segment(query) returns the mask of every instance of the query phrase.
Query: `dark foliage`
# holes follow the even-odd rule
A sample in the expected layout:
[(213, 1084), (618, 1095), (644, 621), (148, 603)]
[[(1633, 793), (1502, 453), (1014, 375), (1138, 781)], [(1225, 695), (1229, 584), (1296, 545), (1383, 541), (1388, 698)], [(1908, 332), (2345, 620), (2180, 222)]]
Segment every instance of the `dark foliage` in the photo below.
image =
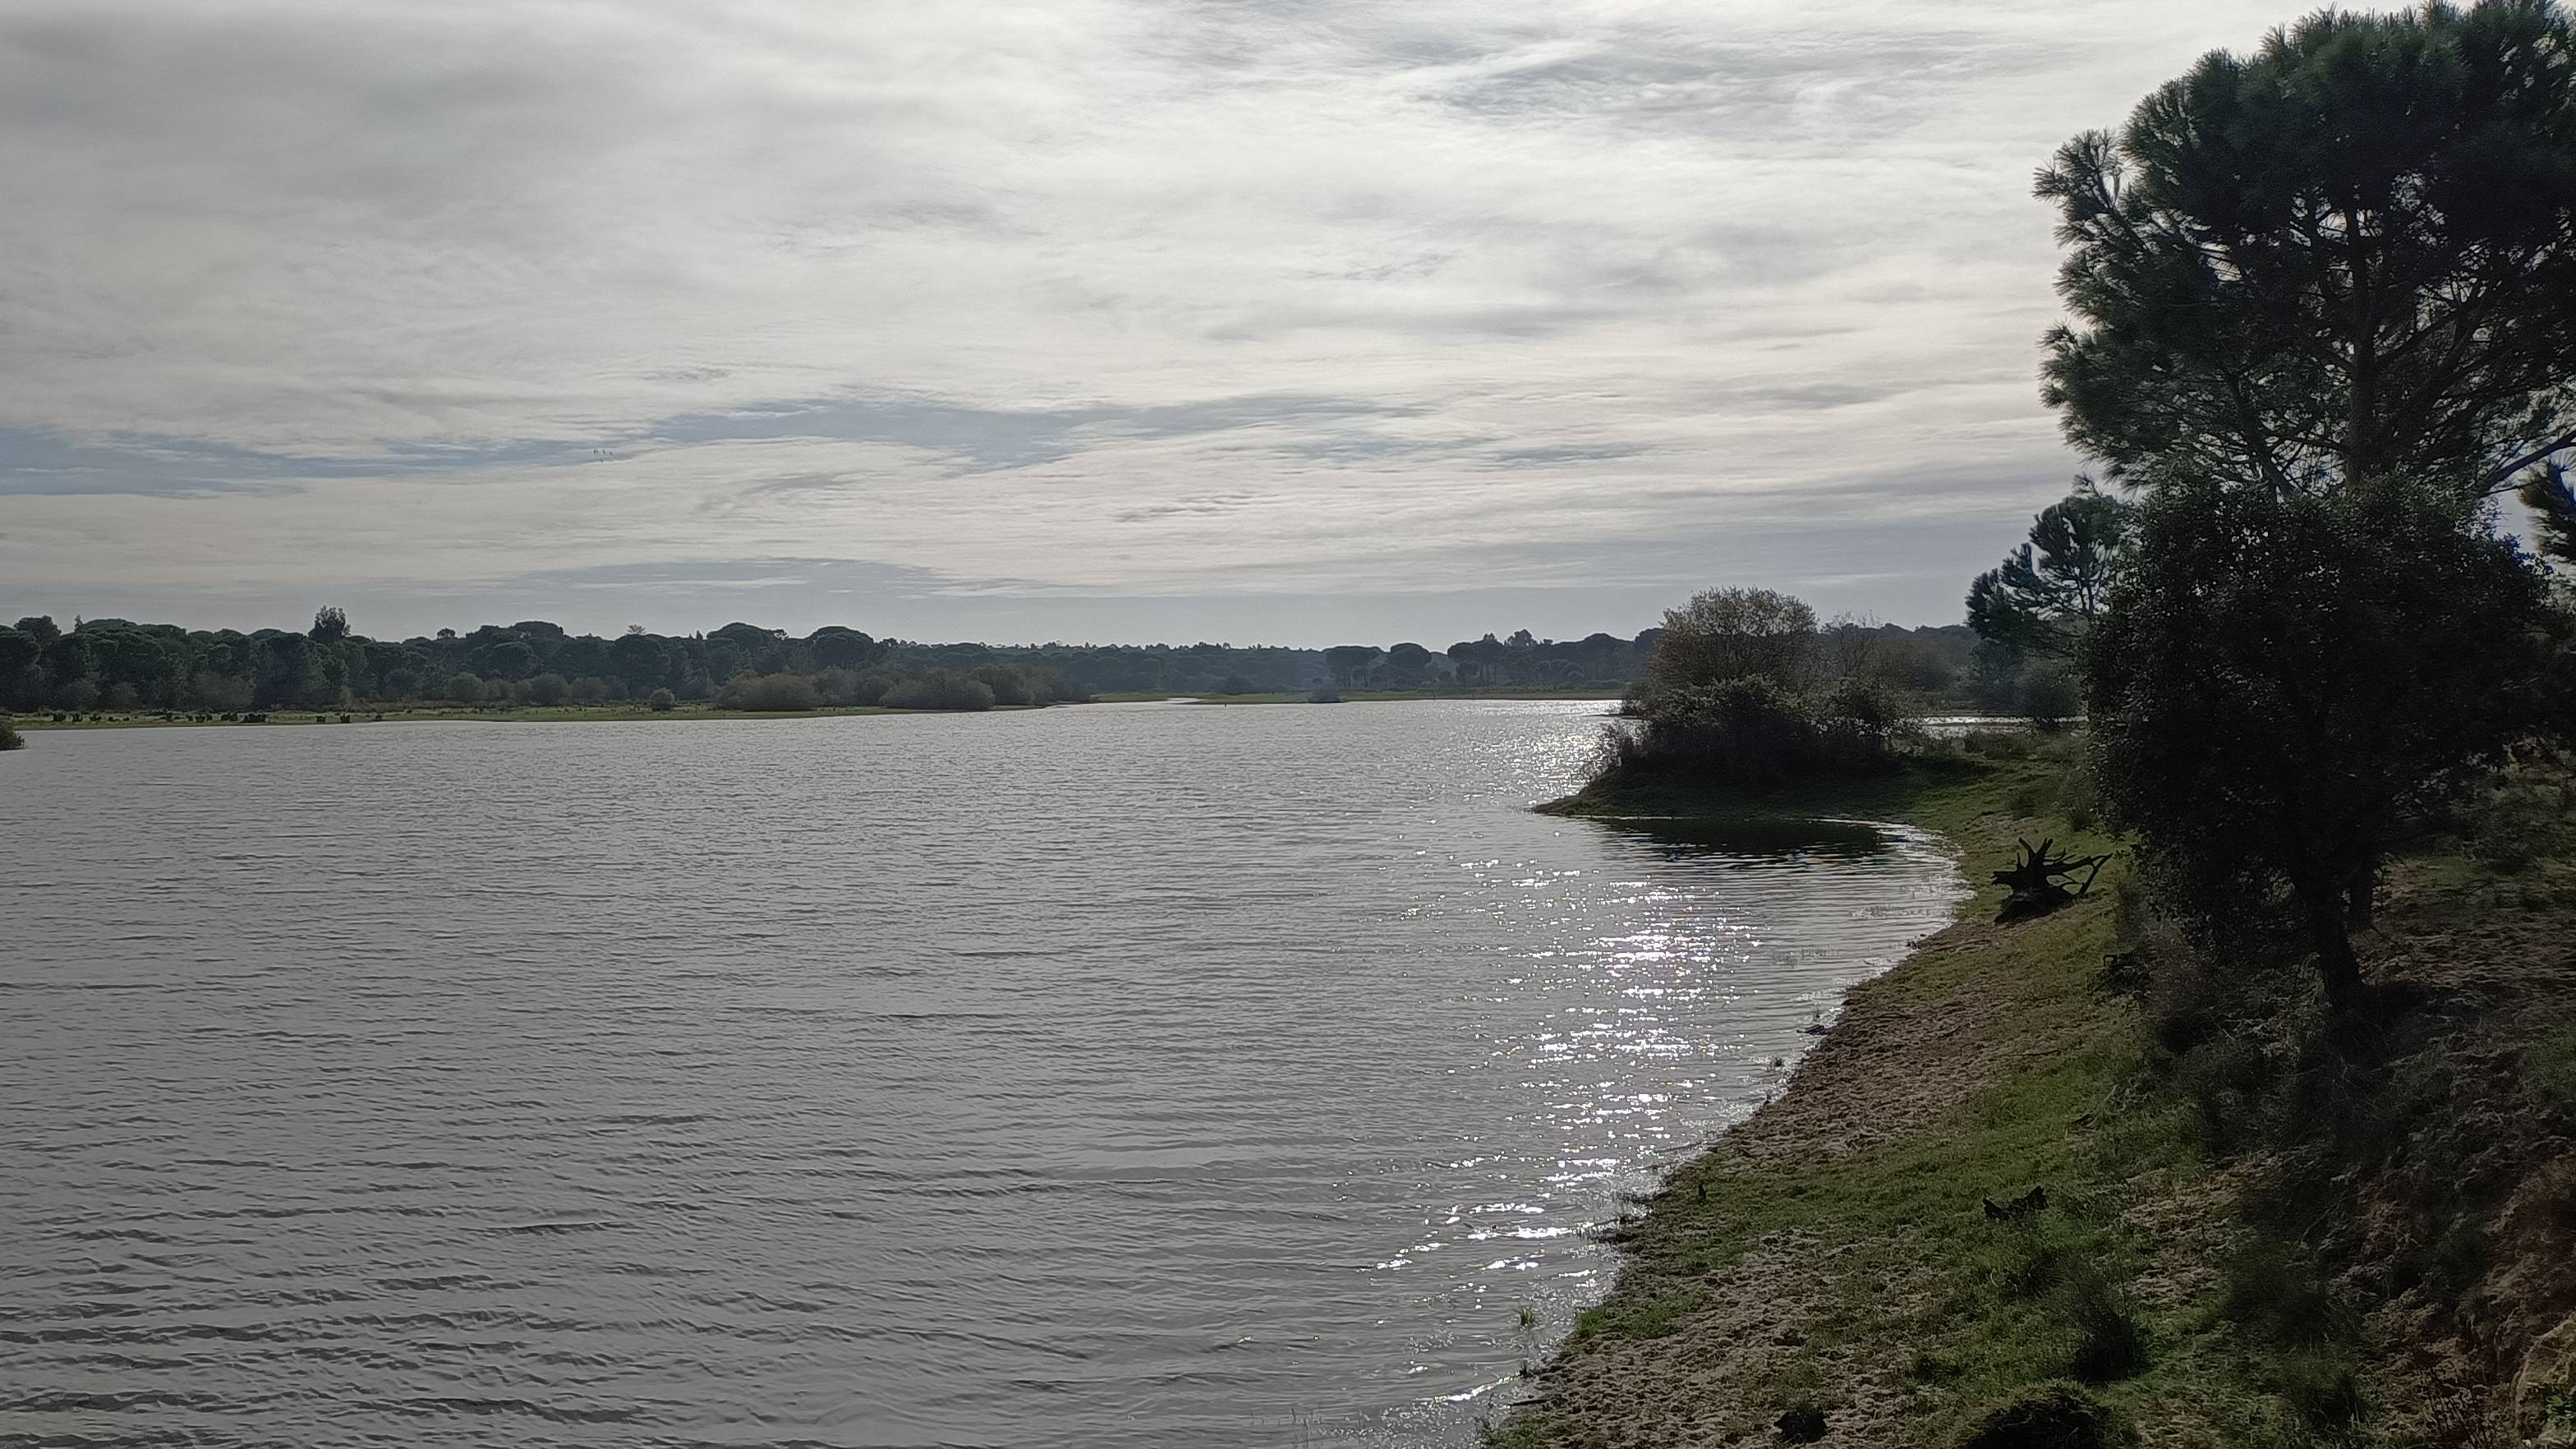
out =
[(2540, 551), (2560, 565), (2576, 567), (2576, 490), (2570, 489), (2565, 468), (2554, 461), (2530, 471), (2521, 488), (2519, 497), (2532, 514), (2536, 526), (2535, 542)]
[(2360, 985), (2347, 928), (2367, 916), (2376, 869), (2402, 836), (2411, 811), (2494, 763), (2533, 726), (2540, 704), (2534, 684), (2545, 633), (2544, 584), (2530, 564), (2485, 522), (2461, 522), (2459, 505), (2440, 490), (2378, 485), (2313, 496), (2169, 484), (2142, 509), (2139, 547), (2087, 655), (2097, 782), (2116, 816), (2134, 826), (2180, 909), (2206, 922), (2252, 911), (2281, 891), (2309, 936), (2331, 998), (2351, 1005)]
[(1892, 746), (1901, 711), (1883, 691), (1866, 684), (1797, 693), (1759, 675), (1659, 694), (1637, 704), (1632, 723), (1608, 726), (1598, 770), (1684, 775), (1705, 781), (1760, 786), (1831, 774), (1868, 773), (1894, 763)]
[(2132, 1442), (2133, 1437), (2113, 1412), (2090, 1393), (2072, 1385), (2046, 1384), (2027, 1389), (1981, 1415), (1959, 1440), (1960, 1449), (2109, 1449)]
[(2039, 194), (2058, 206), (2067, 256), (2059, 290), (2079, 322), (2050, 335), (2046, 394), (2076, 447), (2108, 462), (2115, 480), (2151, 484), (2176, 475), (2284, 491), (2398, 476), (2432, 480), (2481, 497), (2576, 443), (2576, 410), (2565, 384), (2576, 371), (2576, 32), (2547, 0), (2488, 0), (2465, 10), (2437, 4), (2380, 16), (2325, 10), (2276, 35), (2253, 57), (2216, 53), (2139, 105), (2122, 131), (2078, 136), (2040, 177)]
[(2127, 531), (2128, 506), (2096, 490), (2085, 480), (2077, 491), (2037, 515), (2026, 541), (2001, 564), (1974, 580), (1967, 601), (1968, 623), (1978, 636), (2016, 655), (2072, 656), (2106, 605)]
[(753, 712), (798, 712), (821, 708), (822, 698), (811, 677), (781, 672), (762, 675), (737, 674), (718, 689), (713, 702), (717, 708)]
[(886, 690), (879, 701), (887, 707), (918, 710), (979, 711), (990, 709), (996, 701), (991, 687), (980, 680), (949, 670), (934, 670), (915, 679), (906, 680)]
[(1788, 1444), (1809, 1444), (1821, 1441), (1829, 1430), (1829, 1421), (1826, 1412), (1818, 1406), (1811, 1404), (1800, 1404), (1787, 1409), (1776, 1418), (1774, 1428), (1781, 1442)]
[(1796, 598), (1768, 589), (1733, 588), (1699, 593), (1686, 606), (1668, 612), (1646, 669), (1643, 691), (1646, 696), (1671, 695), (1750, 677), (1764, 677), (1789, 690), (1803, 687), (1814, 675), (1819, 643), (1818, 619), (1811, 607)]

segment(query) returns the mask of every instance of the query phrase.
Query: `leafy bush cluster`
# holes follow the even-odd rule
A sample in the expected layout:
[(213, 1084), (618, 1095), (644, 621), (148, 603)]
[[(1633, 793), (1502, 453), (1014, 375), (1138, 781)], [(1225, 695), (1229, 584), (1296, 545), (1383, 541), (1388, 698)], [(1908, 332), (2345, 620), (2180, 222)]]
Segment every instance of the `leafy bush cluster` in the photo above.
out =
[(1767, 589), (1730, 589), (1705, 593), (1667, 614), (1643, 683), (1628, 702), (1628, 720), (1606, 730), (1595, 764), (1595, 778), (1648, 774), (1677, 775), (1708, 782), (1758, 786), (1824, 775), (1863, 773), (1891, 765), (1899, 739), (1911, 737), (1903, 679), (1910, 664), (1878, 648), (1873, 633), (1844, 624), (1820, 627), (1812, 610), (1800, 600)]
[(1905, 716), (1892, 690), (1865, 680), (1842, 680), (1825, 687), (1796, 692), (1766, 675), (1753, 675), (1659, 692), (1635, 702), (1632, 724), (1611, 726), (1603, 737), (1602, 771), (1677, 772), (1712, 781), (1758, 785), (1823, 775), (1868, 772), (1891, 764)]
[(761, 712), (788, 712), (809, 711), (821, 708), (823, 700), (812, 676), (784, 673), (760, 674), (742, 673), (730, 678), (717, 690), (713, 703), (720, 709)]
[[(925, 710), (976, 711), (989, 709), (1001, 699), (990, 681), (951, 670), (937, 670), (887, 687), (878, 701), (886, 707)], [(1011, 702), (1028, 702), (1023, 698)]]

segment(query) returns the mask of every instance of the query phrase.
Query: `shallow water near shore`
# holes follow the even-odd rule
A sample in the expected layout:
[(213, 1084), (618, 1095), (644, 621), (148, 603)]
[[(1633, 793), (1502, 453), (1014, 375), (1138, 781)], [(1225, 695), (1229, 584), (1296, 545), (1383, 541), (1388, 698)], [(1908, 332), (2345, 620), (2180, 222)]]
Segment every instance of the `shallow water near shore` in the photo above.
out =
[(1939, 843), (1897, 826), (1643, 832), (1526, 811), (1571, 788), (1600, 720), (1598, 703), (1485, 701), (1314, 706), (1099, 706), (1010, 714), (687, 724), (406, 724), (46, 734), (0, 762), (8, 926), (0, 969), (0, 1443), (259, 1445), (1465, 1445), (1616, 1267), (1584, 1233), (1772, 1090), (1842, 992), (1946, 920), (1960, 888)]

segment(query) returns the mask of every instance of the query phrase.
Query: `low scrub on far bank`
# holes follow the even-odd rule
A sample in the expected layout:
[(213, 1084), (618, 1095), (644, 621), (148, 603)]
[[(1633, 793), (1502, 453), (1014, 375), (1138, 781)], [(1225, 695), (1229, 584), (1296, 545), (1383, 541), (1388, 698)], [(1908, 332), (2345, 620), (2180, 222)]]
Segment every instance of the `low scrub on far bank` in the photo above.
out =
[(1040, 706), (1054, 703), (1087, 701), (1091, 696), (1050, 671), (989, 663), (970, 670), (934, 669), (912, 672), (876, 668), (863, 670), (829, 668), (810, 674), (788, 672), (736, 674), (716, 690), (712, 703), (718, 710), (787, 713), (832, 708), (863, 707), (935, 711), (983, 711), (999, 706)]

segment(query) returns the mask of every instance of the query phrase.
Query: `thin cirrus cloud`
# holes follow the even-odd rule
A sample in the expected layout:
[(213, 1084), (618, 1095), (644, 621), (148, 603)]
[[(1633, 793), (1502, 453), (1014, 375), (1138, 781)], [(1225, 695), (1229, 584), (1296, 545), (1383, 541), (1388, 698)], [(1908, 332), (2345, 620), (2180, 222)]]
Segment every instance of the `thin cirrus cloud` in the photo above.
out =
[(1465, 628), (1634, 629), (1689, 588), (1739, 580), (1802, 588), (1822, 606), (1925, 621), (1955, 618), (1962, 583), (2074, 469), (2034, 395), (2035, 337), (2054, 317), (2049, 217), (2026, 193), (2033, 166), (2213, 45), (2247, 45), (2289, 15), (2225, 3), (1613, 1), (1092, 0), (934, 5), (787, 0), (351, 5), (333, 0), (21, 0), (0, 25), (0, 606), (264, 624), (310, 611), (271, 580), (330, 595), (381, 634), (536, 612), (588, 627), (698, 627), (756, 606), (783, 627), (842, 621), (925, 635), (1272, 638), (1300, 644)]

